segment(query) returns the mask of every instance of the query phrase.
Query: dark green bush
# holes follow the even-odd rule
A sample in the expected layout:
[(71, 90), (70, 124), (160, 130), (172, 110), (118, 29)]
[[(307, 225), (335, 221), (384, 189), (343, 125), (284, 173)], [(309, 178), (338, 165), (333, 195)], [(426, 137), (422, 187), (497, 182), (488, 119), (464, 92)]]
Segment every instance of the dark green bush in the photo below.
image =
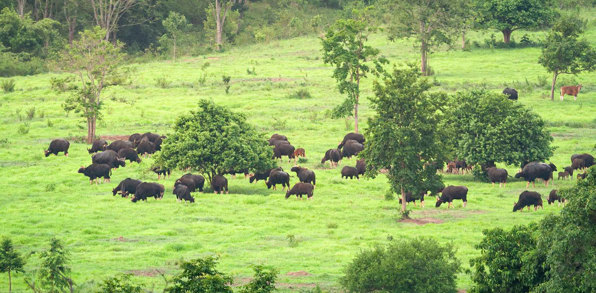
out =
[(51, 89), (58, 92), (64, 92), (68, 90), (74, 90), (79, 88), (75, 85), (71, 83), (75, 80), (74, 79), (71, 75), (67, 77), (61, 78), (55, 77), (51, 77), (50, 80)]
[(132, 275), (130, 274), (123, 274), (123, 275), (112, 277), (104, 281), (100, 288), (99, 293), (139, 293), (143, 292), (141, 287), (133, 283), (130, 279)]
[(247, 284), (241, 287), (240, 293), (268, 293), (272, 292), (276, 290), (275, 285), (276, 280), (278, 272), (273, 268), (260, 265), (252, 267), (255, 273), (253, 279)]
[(231, 286), (232, 278), (217, 270), (216, 268), (217, 262), (217, 258), (210, 256), (207, 257), (182, 262), (181, 267), (183, 271), (173, 278), (173, 285), (165, 289), (165, 292), (174, 293), (200, 292), (205, 293), (233, 293)]
[(15, 81), (12, 79), (5, 79), (0, 83), (0, 87), (2, 88), (4, 92), (13, 92), (15, 88)]
[(294, 99), (308, 99), (312, 98), (312, 96), (309, 91), (310, 90), (303, 88), (305, 89), (300, 89), (288, 95), (287, 98)]

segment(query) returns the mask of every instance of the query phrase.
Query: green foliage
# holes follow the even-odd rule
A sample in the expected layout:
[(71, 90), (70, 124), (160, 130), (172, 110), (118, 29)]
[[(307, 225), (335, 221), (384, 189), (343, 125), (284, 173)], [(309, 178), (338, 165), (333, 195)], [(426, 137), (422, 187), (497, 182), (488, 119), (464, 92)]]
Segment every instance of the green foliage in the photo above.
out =
[(173, 128), (174, 132), (164, 141), (161, 152), (157, 154), (157, 162), (172, 169), (178, 168), (183, 169), (189, 167), (204, 174), (208, 175), (210, 180), (215, 174), (222, 174), (229, 170), (243, 170), (247, 169), (252, 172), (273, 168), (272, 151), (267, 142), (266, 138), (247, 123), (244, 115), (235, 113), (208, 100), (200, 100), (198, 109), (178, 118)]
[(167, 77), (162, 76), (155, 79), (156, 83), (157, 86), (161, 88), (167, 88), (171, 85), (171, 81), (166, 78)]
[(140, 286), (136, 285), (130, 280), (132, 276), (131, 274), (123, 274), (121, 275), (112, 277), (105, 280), (102, 284), (98, 293), (139, 293), (144, 292)]
[(14, 248), (12, 241), (8, 238), (4, 238), (0, 244), (0, 273), (7, 273), (9, 278), (9, 292), (11, 292), (12, 284), (11, 277), (11, 273), (20, 273), (24, 272), (23, 268), (25, 264), (25, 262), (19, 254)]
[(53, 49), (57, 49), (62, 40), (59, 32), (60, 26), (59, 22), (49, 18), (46, 18), (36, 22), (31, 19), (30, 15), (26, 15), (22, 18), (13, 10), (5, 7), (0, 13), (0, 45), (8, 49), (13, 53), (26, 53), (38, 56), (47, 56)]
[(65, 91), (77, 89), (76, 85), (75, 85), (71, 83), (75, 80), (72, 76), (68, 76), (63, 78), (55, 77), (51, 77), (50, 80), (51, 89), (58, 92), (65, 92)]
[(225, 89), (225, 93), (228, 94), (229, 92), (230, 86), (231, 76), (223, 75), (222, 77), (222, 81), (224, 85)]
[(22, 124), (18, 126), (17, 132), (22, 135), (28, 134), (30, 130), (30, 124), (29, 122), (25, 122)]
[(170, 11), (168, 17), (161, 22), (166, 32), (160, 39), (159, 42), (163, 47), (172, 47), (173, 59), (176, 60), (177, 48), (179, 44), (185, 36), (185, 32), (187, 32), (192, 28), (192, 24), (188, 23), (185, 16), (174, 11)]
[[(377, 112), (369, 121), (365, 134), (366, 140), (366, 147), (360, 156), (366, 159), (367, 165), (366, 176), (374, 178), (383, 167), (388, 170), (387, 177), (393, 191), (399, 194), (403, 194), (408, 191), (417, 194), (423, 191), (431, 190), (433, 186), (442, 184), (442, 177), (436, 173), (437, 169), (434, 162), (441, 162), (446, 161), (446, 133), (441, 125), (447, 100), (445, 93), (428, 93), (431, 86), (429, 81), (420, 77), (420, 73), (412, 64), (404, 69), (394, 69), (393, 73), (387, 76), (381, 81), (375, 81), (373, 85), (375, 96), (370, 98), (373, 109)], [(402, 211), (405, 211), (406, 201), (402, 200)]]
[(393, 241), (385, 247), (378, 246), (372, 249), (361, 251), (347, 267), (341, 281), (342, 286), (349, 292), (457, 292), (456, 285), (456, 275), (460, 269), (460, 263), (455, 257), (455, 250), (451, 244), (441, 245), (435, 240), (431, 238), (415, 238), (417, 239)]
[(294, 247), (298, 246), (299, 241), (297, 239), (294, 234), (289, 234), (285, 236), (288, 242), (288, 246), (290, 247)]
[(68, 264), (70, 260), (68, 252), (61, 241), (53, 237), (50, 241), (50, 248), (40, 254), (41, 264), (39, 272), (39, 277), (43, 288), (50, 292), (62, 292), (66, 291), (73, 286), (73, 282), (69, 277), (71, 270)]
[(275, 284), (278, 272), (274, 268), (261, 265), (257, 265), (253, 266), (254, 274), (253, 279), (247, 284), (241, 287), (239, 291), (241, 293), (268, 293), (276, 291)]
[(287, 96), (287, 98), (294, 99), (308, 99), (312, 98), (312, 96), (309, 90), (305, 88), (301, 88), (303, 89), (299, 89), (292, 93)]
[(233, 293), (232, 289), (230, 285), (234, 279), (220, 272), (215, 268), (217, 264), (217, 258), (209, 256), (208, 257), (182, 262), (181, 267), (183, 271), (173, 278), (173, 285), (165, 289), (165, 292), (172, 293), (185, 293), (190, 292), (213, 293)]
[(7, 93), (9, 92), (13, 92), (15, 88), (15, 81), (12, 79), (5, 79), (0, 82), (0, 86), (3, 90), (3, 91)]
[(512, 165), (517, 165), (527, 161), (545, 161), (553, 155), (554, 147), (549, 146), (553, 139), (544, 124), (542, 118), (522, 105), (509, 100), (501, 94), (487, 92), (483, 90), (459, 92), (452, 96), (451, 107), (447, 116), (448, 121), (447, 125), (451, 127), (453, 143), (457, 157), (464, 160), (469, 164), (480, 164), (501, 162)]

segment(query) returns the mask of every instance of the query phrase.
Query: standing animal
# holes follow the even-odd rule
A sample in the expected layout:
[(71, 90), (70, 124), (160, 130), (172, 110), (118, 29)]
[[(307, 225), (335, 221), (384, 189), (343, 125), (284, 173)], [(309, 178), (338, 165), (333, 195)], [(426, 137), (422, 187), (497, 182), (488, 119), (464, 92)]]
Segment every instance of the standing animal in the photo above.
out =
[[(298, 166), (296, 166), (291, 168), (291, 171), (296, 173), (298, 177), (300, 182), (309, 183), (313, 184), (313, 186), (316, 186), (316, 177), (315, 172), (306, 168)], [(288, 182), (288, 186), (289, 188), (289, 184)]]
[(99, 183), (97, 179), (101, 178), (102, 177), (104, 178), (103, 182), (110, 182), (111, 168), (109, 165), (105, 164), (98, 164), (94, 163), (86, 167), (82, 166), (78, 171), (78, 173), (81, 173), (88, 177), (89, 177), (90, 183), (91, 185), (95, 179), (97, 185)]
[(174, 188), (172, 193), (176, 195), (177, 201), (181, 201), (183, 200), (191, 202), (189, 203), (194, 203), (194, 197), (191, 196), (191, 193), (190, 188), (183, 184), (175, 184)]
[(148, 197), (153, 197), (156, 199), (162, 199), (164, 194), (165, 190), (164, 186), (162, 184), (146, 182), (142, 182), (136, 187), (136, 192), (131, 201), (134, 202), (141, 200), (146, 201)]
[(186, 177), (182, 178), (180, 178), (175, 181), (174, 186), (179, 185), (184, 185), (188, 187), (189, 191), (190, 192), (194, 192), (196, 189), (195, 182), (192, 178)]
[(338, 163), (342, 158), (342, 157), (341, 153), (339, 149), (330, 149), (328, 150), (327, 150), (324, 157), (321, 161), (321, 164), (323, 164), (327, 161), (330, 161), (332, 168), (335, 164), (336, 167)]
[(51, 141), (48, 149), (44, 151), (45, 157), (47, 157), (51, 154), (58, 155), (59, 152), (64, 152), (64, 156), (68, 156), (68, 151), (70, 144), (67, 140), (63, 139), (55, 139)]
[[(406, 203), (413, 202), (414, 206), (416, 206), (416, 200), (420, 200), (421, 206), (422, 207), (424, 207), (424, 197), (426, 194), (426, 192), (420, 192), (419, 197), (414, 197), (412, 193), (413, 192), (406, 192), (405, 195), (406, 199)], [(399, 201), (400, 206), (402, 203), (402, 199), (400, 196)]]
[(295, 159), (294, 153), (295, 149), (295, 147), (289, 144), (279, 144), (274, 147), (274, 154), (273, 158), (279, 159), (281, 160), (283, 155), (284, 156), (288, 156), (288, 160)]
[(347, 179), (349, 177), (350, 179), (354, 179), (352, 178), (355, 177), (359, 180), (359, 176), (357, 168), (350, 166), (344, 166), (341, 171), (341, 175), (342, 179), (345, 178)]
[(455, 162), (453, 161), (451, 161), (447, 163), (447, 168), (446, 172), (449, 173), (455, 174), (458, 173), (457, 166)]
[(222, 194), (225, 189), (227, 195), (229, 193), (228, 186), (228, 181), (224, 176), (220, 175), (216, 175), (212, 178), (211, 182), (211, 186), (215, 194), (219, 193)]
[(358, 175), (364, 175), (366, 171), (366, 164), (365, 159), (359, 159), (361, 160), (357, 160), (356, 164), (356, 168), (358, 171)]
[(106, 149), (115, 151), (117, 153), (120, 149), (127, 148), (133, 148), (133, 144), (131, 142), (122, 140), (116, 140), (108, 145)]
[(570, 178), (570, 174), (566, 171), (562, 171), (564, 172), (559, 172), (558, 175), (558, 180), (562, 179), (560, 178), (567, 179), (565, 178)]
[(549, 194), (548, 198), (547, 199), (548, 204), (550, 205), (556, 201), (558, 201), (558, 206), (560, 206), (562, 202), (565, 204), (566, 200), (558, 195), (558, 191), (555, 189), (553, 189)]
[(126, 178), (119, 183), (117, 187), (115, 187), (112, 191), (114, 197), (119, 191), (122, 196), (122, 197), (126, 197), (130, 194), (135, 194), (136, 192), (136, 188), (141, 182), (142, 181), (133, 179), (129, 178)]
[(171, 170), (167, 168), (156, 166), (157, 167), (152, 167), (151, 170), (152, 171), (158, 175), (158, 180), (159, 180), (161, 175), (163, 175), (164, 181), (166, 178), (166, 174), (169, 179), (171, 172)]
[(88, 153), (90, 154), (95, 153), (101, 151), (105, 151), (108, 145), (107, 141), (102, 139), (98, 139), (100, 140), (94, 140), (90, 149), (88, 149)]
[(493, 167), (491, 167), (487, 169), (487, 174), (489, 179), (492, 183), (493, 187), (496, 181), (497, 182), (499, 183), (499, 187), (504, 186), (506, 186), (507, 176), (508, 178), (508, 173), (506, 169), (504, 169)]
[(353, 132), (345, 135), (342, 141), (338, 146), (338, 149), (341, 149), (349, 140), (353, 140), (361, 144), (365, 143), (365, 139), (363, 135), (359, 133), (353, 133)]
[(135, 134), (130, 135), (128, 139), (128, 141), (132, 143), (135, 148), (137, 148), (136, 147), (140, 141), (141, 137), (141, 134), (137, 133), (133, 133)]
[(588, 168), (594, 165), (594, 158), (592, 155), (585, 153), (583, 154), (575, 154), (571, 156), (571, 161), (573, 164), (573, 160), (576, 159), (583, 159), (584, 161), (585, 167)]
[(268, 141), (270, 146), (275, 145), (275, 143), (281, 141), (285, 141), (287, 142), (288, 140), (286, 136), (277, 134), (273, 134)]
[(535, 188), (535, 179), (543, 179), (547, 188), (549, 181), (552, 177), (552, 173), (557, 170), (555, 165), (551, 163), (547, 164), (538, 162), (532, 162), (525, 165), (521, 172), (517, 173), (514, 178), (519, 178), (523, 177), (527, 182), (526, 188), (528, 188), (531, 181)]
[(440, 197), (437, 196), (436, 206), (438, 209), (442, 203), (447, 202), (448, 204), (448, 208), (452, 207), (452, 201), (455, 199), (461, 199), (463, 202), (463, 207), (466, 207), (467, 203), (467, 198), (468, 188), (464, 186), (448, 186), (438, 191), (442, 193)]
[(364, 149), (364, 145), (355, 140), (347, 140), (343, 146), (342, 151), (342, 157), (349, 158), (353, 156), (358, 155), (358, 153)]
[(141, 140), (137, 147), (137, 153), (146, 157), (151, 154), (155, 153), (156, 149), (154, 144), (152, 142), (145, 140)]
[(119, 158), (117, 153), (115, 151), (111, 150), (106, 150), (106, 151), (94, 154), (92, 157), (92, 162), (98, 164), (106, 164), (110, 166), (112, 168), (119, 168), (120, 166), (125, 167), (126, 165), (125, 160), (121, 158)]
[(294, 157), (305, 157), (305, 152), (304, 148), (297, 148), (294, 152)]
[(573, 171), (574, 171), (572, 167), (570, 166), (566, 166), (568, 167), (564, 167), (564, 171), (569, 172), (567, 173), (571, 176), (573, 176)]
[(260, 180), (267, 180), (270, 174), (270, 172), (274, 169), (270, 169), (260, 172), (256, 172), (253, 174), (249, 176), (249, 182), (252, 183), (256, 181), (257, 182)]
[(140, 158), (135, 150), (131, 148), (123, 148), (125, 149), (120, 149), (118, 152), (118, 157), (123, 159), (128, 160), (132, 163), (133, 162), (141, 163), (141, 158)]
[(574, 96), (574, 102), (577, 98), (577, 96), (582, 87), (582, 86), (580, 83), (579, 85), (573, 86), (565, 86), (561, 87), (561, 91), (560, 100), (563, 101), (565, 95), (569, 95)]
[(195, 188), (198, 188), (200, 192), (203, 192), (204, 185), (205, 181), (205, 179), (203, 176), (199, 175), (194, 175), (190, 173), (184, 175), (179, 179), (183, 179), (187, 178), (193, 180)]
[(268, 181), (266, 183), (267, 189), (271, 189), (272, 186), (275, 191), (277, 183), (282, 185), (282, 190), (284, 190), (287, 186), (288, 190), (290, 187), (290, 177), (288, 173), (283, 171), (275, 170), (270, 173)]
[(576, 158), (574, 159), (573, 159), (571, 167), (575, 170), (580, 169), (584, 169), (586, 166), (585, 160), (582, 158)]
[(511, 88), (505, 88), (502, 93), (507, 96), (508, 99), (513, 100), (518, 100), (518, 93), (515, 89)]
[(541, 196), (538, 192), (528, 191), (526, 190), (519, 195), (518, 201), (514, 203), (513, 212), (517, 211), (518, 210), (522, 211), (523, 208), (527, 206), (529, 211), (530, 210), (530, 206), (533, 205), (536, 212), (538, 206), (543, 207), (543, 203), (541, 197)]
[(291, 190), (289, 189), (287, 190), (285, 198), (287, 199), (292, 195), (296, 195), (296, 197), (302, 199), (302, 195), (307, 195), (307, 199), (308, 199), (312, 198), (313, 194), (314, 187), (312, 184), (299, 182), (294, 185)]

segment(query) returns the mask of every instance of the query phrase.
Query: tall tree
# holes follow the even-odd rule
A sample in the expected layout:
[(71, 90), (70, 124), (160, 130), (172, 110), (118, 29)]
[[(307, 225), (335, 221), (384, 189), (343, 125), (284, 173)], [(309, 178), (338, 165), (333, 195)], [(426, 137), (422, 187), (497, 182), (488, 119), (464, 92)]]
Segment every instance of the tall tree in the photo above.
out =
[(377, 29), (369, 26), (369, 13), (371, 6), (362, 10), (354, 10), (351, 18), (345, 19), (339, 19), (327, 32), (322, 40), (323, 50), (323, 59), (325, 63), (335, 66), (333, 77), (337, 80), (339, 92), (348, 96), (345, 101), (334, 109), (333, 116), (338, 117), (352, 116), (352, 110), (355, 122), (355, 132), (358, 132), (358, 110), (360, 94), (360, 84), (362, 79), (366, 78), (369, 72), (376, 75), (383, 71), (382, 64), (387, 62), (386, 58), (379, 57), (379, 50), (367, 44), (368, 35)]
[(123, 59), (124, 55), (121, 51), (121, 45), (118, 41), (115, 45), (105, 40), (105, 31), (97, 26), (92, 30), (86, 30), (80, 34), (80, 39), (74, 42), (62, 55), (62, 59), (61, 66), (65, 69), (74, 72), (77, 76), (80, 82), (79, 92), (67, 99), (63, 105), (66, 111), (74, 110), (86, 119), (88, 131), (87, 136), (87, 142), (91, 143), (95, 137), (96, 129), (96, 121), (100, 117), (101, 109), (101, 93), (106, 85), (106, 80), (117, 71), (117, 67)]
[(454, 6), (455, 2), (452, 0), (407, 0), (393, 1), (389, 0), (389, 9), (392, 21), (388, 31), (390, 39), (405, 37), (413, 37), (419, 43), (421, 66), (420, 70), (423, 75), (428, 75), (428, 55), (434, 47), (444, 44), (450, 44), (452, 41), (452, 36), (455, 31), (456, 23), (461, 20), (456, 18), (457, 12)]
[(554, 0), (484, 0), (478, 1), (479, 5), (478, 7), (480, 14), (480, 22), (484, 27), (496, 29), (502, 32), (505, 43), (509, 43), (513, 31), (521, 29), (537, 29), (547, 26), (553, 20), (556, 15), (554, 8)]
[(80, 0), (65, 0), (62, 7), (62, 11), (64, 16), (64, 19), (68, 28), (68, 41), (71, 46), (74, 39), (75, 31), (77, 24), (77, 20), (80, 9), (81, 4)]
[(11, 273), (23, 272), (23, 268), (25, 264), (25, 262), (14, 248), (13, 244), (11, 240), (7, 238), (2, 240), (0, 247), (0, 273), (7, 273), (8, 275), (9, 285), (8, 289), (9, 293), (12, 292), (12, 282)]
[(25, 0), (17, 0), (17, 11), (18, 15), (22, 18), (24, 17), (25, 7), (27, 1)]
[(590, 46), (589, 42), (585, 39), (580, 39), (585, 27), (585, 22), (575, 16), (565, 15), (556, 22), (547, 37), (542, 50), (542, 54), (539, 59), (539, 63), (546, 68), (549, 72), (553, 73), (553, 77), (551, 87), (551, 100), (554, 100), (554, 92), (557, 79), (560, 74), (577, 74), (584, 71), (593, 71), (596, 67), (596, 50)]
[(62, 242), (59, 239), (53, 238), (50, 241), (50, 248), (46, 251), (42, 252), (40, 256), (42, 262), (39, 274), (41, 280), (42, 286), (48, 290), (48, 292), (65, 292), (68, 288), (72, 293), (73, 282), (69, 275), (71, 270), (68, 265), (69, 259), (69, 255)]
[(162, 21), (162, 23), (166, 31), (166, 35), (165, 33), (160, 40), (161, 43), (171, 43), (173, 50), (173, 56), (174, 62), (176, 59), (177, 47), (178, 43), (183, 36), (184, 32), (188, 31), (192, 26), (192, 25), (188, 23), (185, 16), (180, 14), (176, 12), (171, 12), (166, 19)]
[(104, 40), (110, 40), (110, 36), (115, 42), (119, 21), (124, 14), (135, 5), (138, 5), (140, 1), (134, 0), (90, 0), (96, 25), (101, 27), (105, 32)]
[[(229, 13), (234, 5), (245, 4), (249, 0), (216, 0), (211, 3), (209, 10), (213, 14), (213, 18), (215, 22), (215, 37), (216, 49), (219, 50), (223, 49), (225, 23)], [(210, 24), (204, 24), (207, 26)]]
[(410, 192), (416, 194), (429, 190), (434, 186), (442, 184), (442, 177), (437, 174), (437, 162), (446, 162), (446, 136), (445, 127), (441, 126), (444, 111), (447, 104), (446, 94), (438, 92), (430, 93), (431, 84), (425, 79), (421, 78), (420, 74), (413, 64), (404, 69), (394, 69), (393, 73), (382, 80), (374, 82), (374, 90), (375, 96), (370, 98), (373, 108), (376, 112), (375, 116), (370, 119), (365, 133), (367, 144), (361, 155), (366, 161), (367, 166), (366, 176), (376, 177), (379, 170), (384, 168), (388, 170), (387, 177), (393, 191), (402, 195), (402, 213), (406, 210), (405, 193)]

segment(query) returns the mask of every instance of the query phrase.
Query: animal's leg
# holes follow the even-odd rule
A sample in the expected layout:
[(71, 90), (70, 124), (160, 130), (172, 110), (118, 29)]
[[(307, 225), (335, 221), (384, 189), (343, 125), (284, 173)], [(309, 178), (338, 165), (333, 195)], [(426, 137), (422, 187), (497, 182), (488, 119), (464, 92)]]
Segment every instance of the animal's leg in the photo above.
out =
[(467, 201), (464, 201), (463, 204), (464, 209), (467, 205)]
[(547, 186), (548, 188), (549, 180), (546, 180), (545, 184), (546, 188)]
[(528, 180), (526, 187), (526, 190), (529, 186), (529, 182), (530, 183)]
[(535, 181), (532, 182), (533, 188), (535, 188)]
[(492, 186), (493, 188), (495, 183), (493, 182), (492, 182)]
[(577, 95), (574, 96), (574, 101), (576, 101), (577, 97)]
[(563, 102), (564, 97), (562, 94), (560, 97), (561, 102), (562, 100)]
[(528, 204), (527, 208), (529, 212), (530, 210), (530, 206)]

